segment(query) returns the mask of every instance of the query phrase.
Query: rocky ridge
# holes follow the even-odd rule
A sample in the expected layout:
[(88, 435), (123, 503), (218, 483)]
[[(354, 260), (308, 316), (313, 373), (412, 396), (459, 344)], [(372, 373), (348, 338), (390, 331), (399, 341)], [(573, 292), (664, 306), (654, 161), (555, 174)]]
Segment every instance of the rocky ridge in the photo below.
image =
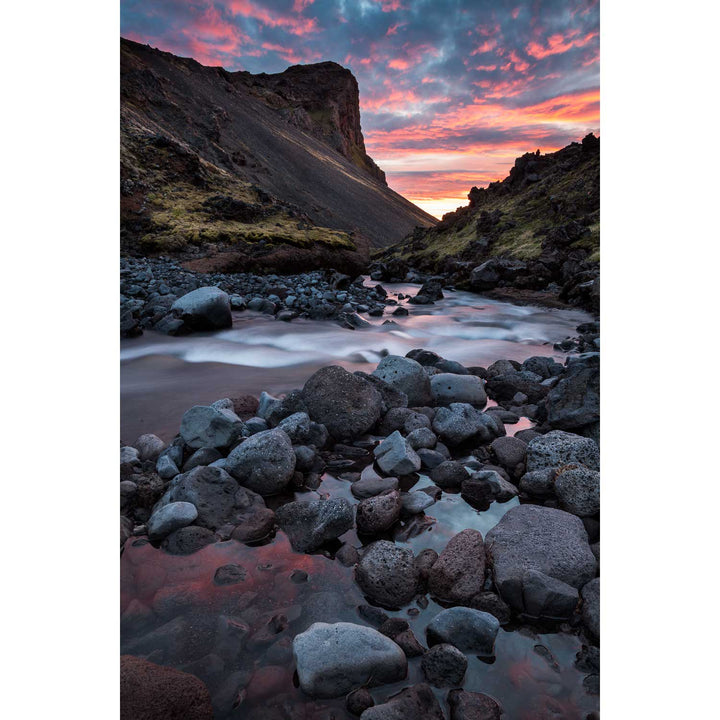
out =
[(473, 187), (468, 194), (469, 204), (445, 215), (435, 227), (415, 230), (400, 242), (375, 254), (370, 276), (379, 280), (404, 279), (409, 272), (418, 271), (441, 276), (445, 282), (492, 296), (527, 302), (561, 302), (599, 313), (600, 139), (589, 133), (580, 143), (575, 142), (553, 154), (527, 153), (516, 160), (507, 177), (484, 188)]

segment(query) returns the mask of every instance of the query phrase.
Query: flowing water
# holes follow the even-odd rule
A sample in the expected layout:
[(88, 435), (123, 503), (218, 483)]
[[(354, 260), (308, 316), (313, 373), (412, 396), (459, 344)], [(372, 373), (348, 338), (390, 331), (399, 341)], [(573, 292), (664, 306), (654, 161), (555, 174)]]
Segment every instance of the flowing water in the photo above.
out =
[[(177, 432), (183, 412), (193, 405), (210, 403), (222, 397), (235, 397), (245, 394), (259, 395), (261, 389), (277, 395), (301, 386), (318, 367), (338, 363), (350, 370), (372, 371), (385, 353), (404, 355), (411, 349), (421, 347), (468, 366), (486, 366), (501, 358), (523, 360), (532, 355), (551, 355), (563, 361), (564, 355), (553, 349), (553, 343), (576, 334), (575, 326), (592, 318), (580, 310), (545, 309), (490, 300), (467, 292), (445, 292), (446, 299), (425, 307), (402, 303), (409, 311), (408, 316), (392, 316), (393, 307), (388, 307), (383, 318), (368, 318), (373, 327), (350, 331), (331, 321), (296, 320), (288, 324), (253, 312), (236, 313), (232, 329), (210, 334), (196, 334), (186, 337), (171, 337), (150, 332), (138, 338), (121, 341), (121, 430), (123, 442), (131, 443), (141, 434), (150, 431), (169, 441)], [(417, 293), (418, 285), (384, 284), (390, 295)]]
[[(332, 558), (332, 550), (310, 555), (295, 553), (280, 530), (270, 542), (252, 547), (233, 541), (213, 544), (190, 556), (170, 556), (141, 538), (128, 541), (121, 559), (122, 650), (197, 674), (209, 686), (217, 718), (261, 720), (348, 718), (343, 699), (312, 701), (297, 688), (292, 655), (292, 638), (315, 621), (367, 623), (358, 614), (358, 606), (367, 602), (353, 579), (353, 571)], [(488, 365), (499, 357), (520, 360), (537, 354), (564, 357), (553, 349), (553, 343), (575, 333), (575, 326), (590, 318), (580, 311), (520, 307), (461, 292), (446, 292), (446, 299), (430, 306), (408, 306), (409, 316), (373, 318), (373, 328), (349, 331), (327, 321), (294, 321), (287, 325), (261, 315), (239, 312), (230, 331), (175, 339), (150, 333), (122, 344), (122, 437), (129, 442), (142, 432), (155, 432), (167, 440), (176, 434), (182, 414), (189, 406), (263, 390), (278, 394), (300, 386), (316, 368), (333, 363), (370, 372), (385, 353), (402, 354), (420, 346), (467, 365)], [(579, 720), (598, 707), (597, 696), (586, 693), (583, 673), (572, 664), (582, 644), (572, 632), (521, 629), (499, 631), (493, 659), (470, 657), (463, 688), (492, 695), (505, 707), (506, 717), (521, 720), (549, 718)], [(426, 547), (441, 551), (452, 536), (464, 528), (475, 528), (485, 535), (518, 499), (477, 512), (457, 495), (447, 492), (423, 514), (396, 524), (389, 538), (418, 552)], [(406, 618), (419, 641), (425, 645), (425, 628), (441, 608), (427, 595), (406, 608), (388, 615)], [(318, 490), (293, 493), (296, 500), (341, 495), (353, 502), (348, 481), (327, 471)], [(410, 660), (407, 681), (372, 689), (376, 703), (423, 678), (418, 659)], [(216, 568), (229, 562), (244, 566), (246, 579), (236, 585), (218, 586), (212, 582)], [(339, 539), (360, 548), (363, 542), (352, 529)], [(416, 286), (384, 285), (390, 293), (415, 293)], [(435, 690), (448, 718), (446, 690)], [(430, 484), (429, 478), (420, 474), (413, 491)], [(509, 434), (528, 424), (506, 427)]]

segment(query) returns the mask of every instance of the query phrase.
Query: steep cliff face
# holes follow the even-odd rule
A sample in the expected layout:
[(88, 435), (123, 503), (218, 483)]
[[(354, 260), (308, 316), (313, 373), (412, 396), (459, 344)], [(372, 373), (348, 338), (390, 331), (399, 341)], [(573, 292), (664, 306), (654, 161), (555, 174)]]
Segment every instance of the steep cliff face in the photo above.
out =
[(335, 149), (354, 164), (386, 185), (385, 174), (367, 154), (361, 129), (358, 84), (352, 73), (333, 61), (313, 64), (292, 66), (282, 73), (254, 75), (246, 72), (231, 73), (232, 81), (246, 84), (254, 94), (276, 110), (291, 124), (314, 135)]
[(448, 214), (433, 228), (415, 231), (401, 242), (378, 253), (374, 272), (384, 279), (404, 276), (409, 267), (446, 275), (456, 284), (484, 293), (501, 291), (508, 296), (520, 292), (545, 292), (567, 302), (595, 311), (599, 310), (600, 164), (600, 140), (592, 134), (552, 154), (527, 153), (516, 160), (507, 178), (483, 188), (472, 187), (468, 195), (468, 205)]
[(123, 39), (121, 45), (121, 246), (126, 253), (171, 253), (203, 258), (207, 267), (241, 270), (245, 267), (274, 269), (272, 258), (290, 255), (299, 266), (333, 265), (358, 268), (369, 256), (369, 249), (393, 243), (417, 226), (431, 226), (436, 220), (386, 186), (383, 174), (366, 154), (360, 124), (357, 83), (350, 72), (333, 63), (294, 67), (275, 75), (233, 74)]

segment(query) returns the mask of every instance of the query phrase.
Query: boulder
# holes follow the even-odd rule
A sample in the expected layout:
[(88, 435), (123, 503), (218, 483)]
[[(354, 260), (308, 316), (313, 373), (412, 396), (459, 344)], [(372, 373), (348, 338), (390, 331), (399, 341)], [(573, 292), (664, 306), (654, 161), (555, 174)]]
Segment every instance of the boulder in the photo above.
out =
[(600, 415), (600, 405), (599, 394), (600, 372), (598, 367), (586, 366), (582, 364), (576, 364), (569, 367), (566, 375), (548, 392), (545, 402), (548, 423), (551, 427), (567, 430), (576, 430), (598, 422)]
[(148, 536), (151, 538), (161, 538), (180, 528), (190, 525), (198, 516), (197, 508), (192, 503), (181, 501), (179, 502), (171, 502), (155, 510), (149, 519), (147, 524)]
[(461, 685), (467, 668), (468, 662), (464, 654), (453, 645), (442, 643), (431, 648), (422, 658), (421, 665), (425, 677), (430, 684), (436, 687), (456, 686)]
[(168, 454), (164, 454), (159, 457), (156, 463), (156, 473), (164, 480), (168, 480), (173, 478), (180, 472), (177, 466)]
[(549, 468), (557, 468), (569, 464), (578, 464), (583, 465), (593, 470), (599, 470), (599, 448), (594, 440), (560, 430), (555, 430), (536, 438), (528, 443), (526, 464), (527, 472)]
[(325, 426), (330, 434), (337, 440), (354, 439), (370, 430), (380, 416), (383, 408), (383, 398), (379, 391), (369, 382), (350, 373), (338, 366), (328, 366), (316, 371), (305, 384), (302, 391), (302, 397), (312, 420)]
[(475, 529), (465, 529), (452, 538), (441, 553), (429, 572), (429, 588), (432, 594), (443, 601), (464, 605), (468, 605), (473, 597), (483, 591), (485, 576), (485, 549), (482, 534)]
[(361, 479), (356, 481), (351, 484), (350, 489), (353, 496), (361, 500), (379, 495), (388, 490), (397, 490), (399, 486), (399, 482), (397, 478), (391, 477), (385, 478), (375, 475), (375, 477), (361, 477)]
[(429, 494), (422, 491), (413, 491), (415, 492), (405, 493), (401, 496), (402, 512), (407, 515), (415, 515), (421, 513), (436, 502)]
[(199, 466), (189, 472), (178, 475), (171, 481), (166, 491), (154, 508), (153, 514), (171, 503), (183, 502), (193, 504), (197, 510), (196, 524), (214, 531), (234, 519), (237, 511), (235, 503), (235, 495), (238, 489), (237, 482), (226, 472), (219, 468)]
[(469, 503), (481, 508), (495, 501), (502, 503), (507, 502), (519, 494), (519, 490), (496, 470), (484, 469), (474, 473), (462, 483), (462, 495)]
[(402, 505), (399, 490), (392, 490), (380, 495), (365, 499), (358, 504), (356, 512), (357, 533), (369, 535), (374, 535), (388, 530), (399, 518)]
[(531, 569), (565, 582), (577, 590), (595, 576), (597, 563), (588, 543), (587, 533), (580, 519), (575, 516), (561, 510), (533, 505), (520, 505), (509, 510), (486, 536), (485, 544), (488, 560), (492, 567), (494, 582), (502, 598), (514, 609), (521, 612), (524, 606), (522, 596), (523, 576)]
[(369, 708), (362, 713), (360, 720), (446, 720), (441, 707), (429, 684), (422, 683), (404, 689), (399, 693), (391, 697), (385, 703)]
[(141, 461), (151, 460), (155, 462), (166, 446), (160, 438), (153, 434), (144, 434), (137, 439), (134, 446), (137, 450)]
[(193, 525), (181, 528), (170, 533), (164, 540), (161, 546), (164, 551), (173, 555), (187, 555), (195, 553), (208, 545), (213, 544), (216, 540), (215, 534), (210, 530), (206, 528)]
[(351, 715), (360, 716), (364, 710), (368, 709), (374, 705), (374, 701), (371, 694), (366, 688), (360, 688), (349, 693), (346, 698), (346, 708)]
[(296, 501), (280, 506), (276, 511), (276, 519), (279, 526), (288, 536), (294, 549), (299, 552), (311, 552), (317, 549), (325, 542), (336, 538), (353, 528), (353, 512), (352, 507), (345, 498), (333, 498), (326, 500)]
[(427, 628), (428, 644), (433, 645), (441, 643), (448, 643), (463, 651), (478, 655), (491, 656), (494, 650), (494, 642), (500, 626), (499, 621), (491, 614), (470, 608), (460, 606), (450, 608), (442, 611), (435, 616)]
[(377, 629), (382, 633), (399, 645), (408, 658), (423, 656), (425, 650), (420, 644), (412, 631), (409, 627), (409, 623), (405, 620), (401, 618), (389, 618)]
[(450, 720), (501, 720), (503, 710), (496, 700), (485, 694), (458, 689), (453, 689), (448, 694), (447, 699), (450, 710)]
[(419, 363), (412, 359), (394, 355), (387, 355), (378, 365), (376, 369), (372, 374), (385, 382), (392, 387), (406, 394), (410, 408), (431, 404), (432, 396), (429, 378)]
[(302, 444), (308, 441), (311, 435), (311, 422), (307, 413), (303, 412), (296, 412), (286, 417), (279, 422), (278, 428), (284, 431), (290, 439), (293, 444)]
[(120, 464), (122, 465), (126, 464), (130, 465), (135, 464), (140, 462), (140, 458), (139, 453), (137, 449), (131, 446), (123, 446), (120, 450)]
[(316, 622), (304, 632), (295, 636), (293, 643), (293, 650), (300, 687), (308, 695), (315, 698), (327, 698), (340, 697), (359, 687), (367, 685), (374, 686), (403, 680), (407, 673), (407, 659), (400, 647), (390, 639), (373, 628), (345, 622), (331, 624)]
[(489, 444), (492, 440), (505, 434), (503, 423), (491, 413), (483, 413), (467, 403), (453, 403), (448, 407), (442, 407), (437, 410), (432, 422), (432, 429), (441, 440), (451, 447), (471, 442), (478, 444)]
[(430, 382), (434, 405), (446, 406), (455, 403), (467, 403), (480, 409), (487, 404), (487, 396), (484, 387), (484, 383), (480, 378), (473, 375), (463, 375), (447, 373), (439, 373), (431, 377)]
[(232, 317), (229, 296), (224, 292), (216, 287), (201, 287), (186, 294), (176, 300), (171, 307), (172, 312), (186, 325), (193, 330), (214, 330), (232, 327)]
[(213, 720), (213, 709), (208, 689), (202, 681), (193, 675), (168, 667), (161, 666), (138, 657), (123, 655), (120, 660), (120, 720), (197, 720)]
[(188, 472), (194, 468), (203, 465), (210, 465), (223, 457), (221, 453), (215, 448), (207, 447), (196, 450), (183, 465), (183, 472)]
[(570, 467), (562, 470), (556, 475), (554, 488), (562, 509), (580, 517), (590, 517), (596, 515), (600, 510), (600, 472), (583, 467)]
[(282, 491), (288, 484), (295, 470), (295, 455), (289, 436), (282, 430), (277, 428), (258, 433), (250, 437), (232, 451), (227, 458), (227, 466), (230, 473), (242, 485), (262, 495), (271, 495)]
[(408, 445), (414, 450), (425, 449), (430, 449), (435, 447), (437, 442), (437, 438), (430, 428), (422, 427), (414, 430), (408, 434), (406, 440)]
[(388, 608), (398, 608), (410, 602), (416, 594), (419, 587), (420, 573), (415, 564), (412, 551), (385, 540), (380, 540), (373, 543), (366, 548), (355, 570), (355, 579), (362, 591), (374, 602)]
[(535, 498), (545, 498), (554, 495), (554, 488), (555, 468), (544, 468), (544, 469), (527, 472), (520, 479), (519, 489), (523, 492)]
[(223, 448), (228, 447), (237, 440), (242, 431), (242, 421), (232, 410), (225, 408), (220, 409), (213, 406), (195, 406), (184, 413), (181, 423), (180, 433), (186, 444), (191, 448), (197, 449), (205, 447), (214, 448)]
[(397, 430), (383, 440), (374, 450), (374, 455), (381, 470), (391, 476), (407, 475), (417, 471), (421, 468), (421, 461), (417, 454)]
[(498, 464), (508, 472), (512, 477), (521, 478), (525, 468), (525, 460), (527, 449), (527, 444), (522, 440), (515, 437), (506, 436), (494, 439), (491, 444), (491, 448), (495, 455)]
[(449, 460), (441, 463), (432, 469), (430, 473), (431, 480), (439, 487), (443, 489), (455, 489), (460, 488), (465, 480), (469, 478), (469, 473), (462, 462)]

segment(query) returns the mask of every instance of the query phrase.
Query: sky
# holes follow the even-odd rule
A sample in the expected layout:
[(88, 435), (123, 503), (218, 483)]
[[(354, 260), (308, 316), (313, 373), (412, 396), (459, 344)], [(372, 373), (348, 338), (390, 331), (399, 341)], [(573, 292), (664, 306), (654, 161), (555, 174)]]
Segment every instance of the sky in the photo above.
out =
[(121, 0), (121, 35), (209, 65), (253, 72), (280, 72), (294, 64), (333, 60), (352, 70), (359, 83), (362, 127), (368, 153), (385, 172), (389, 186), (437, 217), (467, 203), (468, 190), (505, 177), (517, 156), (529, 151), (550, 152), (599, 129), (599, 0), (163, 0)]

